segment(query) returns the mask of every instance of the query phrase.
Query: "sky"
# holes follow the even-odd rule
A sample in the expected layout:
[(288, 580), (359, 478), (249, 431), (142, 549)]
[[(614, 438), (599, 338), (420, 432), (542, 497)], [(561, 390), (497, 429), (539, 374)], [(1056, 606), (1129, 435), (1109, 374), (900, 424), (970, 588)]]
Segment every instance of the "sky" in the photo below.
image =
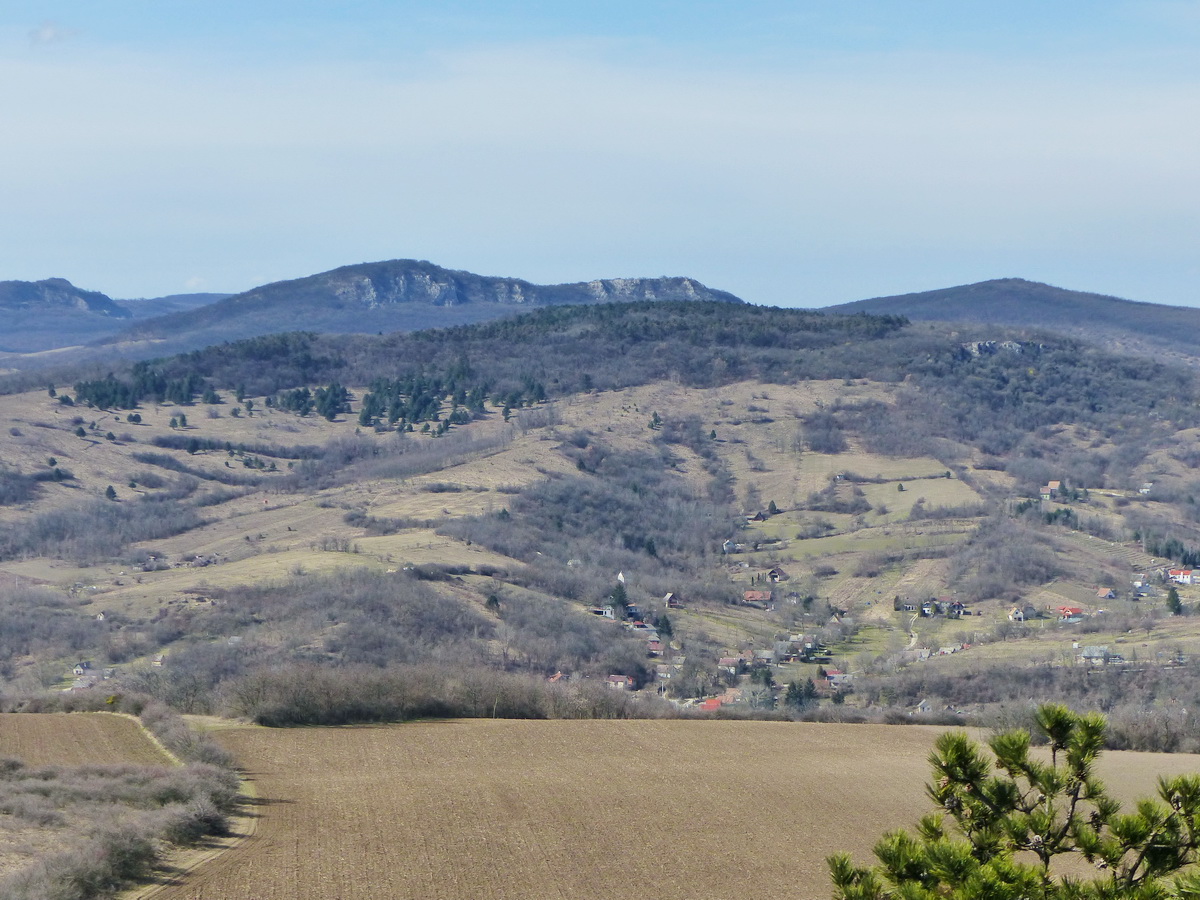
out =
[(936, 0), (485, 2), (77, 0), (6, 0), (0, 7), (0, 280), (60, 277), (120, 299), (199, 291), (231, 292), (363, 261), (417, 257), (451, 268), (551, 283), (614, 277), (686, 275), (759, 304), (811, 307), (1011, 276), (1157, 303), (1200, 306), (1200, 0), (1006, 0), (997, 4)]

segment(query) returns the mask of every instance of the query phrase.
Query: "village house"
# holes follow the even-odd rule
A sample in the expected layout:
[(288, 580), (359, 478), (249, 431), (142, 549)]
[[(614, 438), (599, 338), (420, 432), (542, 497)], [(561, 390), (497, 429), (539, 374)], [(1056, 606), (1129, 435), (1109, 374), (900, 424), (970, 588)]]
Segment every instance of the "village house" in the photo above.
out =
[(780, 567), (776, 566), (766, 573), (768, 579), (773, 583), (777, 583), (789, 580), (789, 575)]
[(1107, 600), (1116, 599), (1116, 593), (1110, 588), (1097, 588), (1096, 595), (1097, 599), (1103, 599)]
[(1011, 609), (1008, 615), (1009, 620), (1015, 622), (1024, 622), (1038, 617), (1038, 612), (1033, 606), (1027, 605), (1016, 607)]
[(1200, 580), (1200, 576), (1197, 576), (1195, 570), (1189, 569), (1170, 569), (1167, 574), (1169, 580), (1177, 584), (1190, 585)]
[(684, 605), (682, 599), (675, 592), (669, 592), (663, 597), (662, 601), (666, 609), (683, 609)]
[(759, 605), (763, 607), (770, 605), (772, 598), (772, 592), (760, 590), (745, 590), (743, 596), (743, 603), (750, 605)]
[(852, 676), (848, 673), (843, 672), (837, 669), (826, 669), (825, 681), (832, 690), (839, 690), (850, 687), (852, 680)]
[(1081, 665), (1096, 666), (1108, 665), (1110, 658), (1110, 654), (1107, 646), (1087, 646), (1082, 649), (1078, 655), (1077, 660)]
[(609, 688), (615, 690), (634, 690), (634, 680), (632, 676), (621, 675), (617, 674), (612, 674), (607, 677), (606, 683)]
[(739, 656), (737, 657), (720, 657), (717, 663), (718, 668), (733, 676), (738, 674), (744, 662), (743, 658)]
[(1067, 622), (1076, 622), (1081, 621), (1085, 614), (1083, 609), (1079, 607), (1069, 606), (1057, 606), (1057, 610), (1060, 620)]

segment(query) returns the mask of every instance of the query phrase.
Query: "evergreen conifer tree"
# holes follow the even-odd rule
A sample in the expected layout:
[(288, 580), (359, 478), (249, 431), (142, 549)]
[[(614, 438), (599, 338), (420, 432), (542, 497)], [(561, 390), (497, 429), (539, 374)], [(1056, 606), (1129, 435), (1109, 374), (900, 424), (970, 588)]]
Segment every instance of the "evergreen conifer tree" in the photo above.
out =
[[(1081, 714), (1051, 703), (1037, 710), (1037, 728), (1049, 741), (1048, 759), (1031, 751), (1031, 733), (1016, 729), (989, 740), (990, 754), (962, 732), (949, 732), (938, 738), (931, 760), (934, 779), (927, 790), (940, 811), (922, 818), (915, 835), (905, 831), (888, 832), (874, 849), (879, 863), (869, 868), (856, 867), (845, 853), (829, 857), (835, 900), (1025, 900), (1164, 900), (1200, 896), (1200, 874), (1182, 871), (1196, 862), (1200, 838), (1200, 775), (1159, 778), (1159, 799), (1141, 799), (1132, 812), (1124, 813), (1095, 775), (1095, 764), (1103, 746), (1107, 721), (1098, 713)], [(1093, 865), (1095, 874), (1089, 878), (1069, 873), (1055, 861), (1073, 856)]]

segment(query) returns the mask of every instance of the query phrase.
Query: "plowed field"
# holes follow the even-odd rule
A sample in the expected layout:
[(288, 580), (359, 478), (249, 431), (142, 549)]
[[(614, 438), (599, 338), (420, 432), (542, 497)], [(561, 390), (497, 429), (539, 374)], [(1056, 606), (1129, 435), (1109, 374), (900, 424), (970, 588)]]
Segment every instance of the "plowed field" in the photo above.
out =
[(168, 765), (172, 762), (132, 718), (105, 713), (38, 714), (27, 713), (0, 714), (0, 757), (17, 758), (29, 766), (57, 765), (110, 764)]
[[(291, 898), (418, 898), (426, 900), (587, 898), (591, 900), (714, 898), (828, 898), (830, 891), (823, 858), (837, 849), (850, 850), (865, 860), (883, 829), (913, 823), (929, 806), (922, 789), (935, 728), (718, 722), (530, 722), (477, 720), (360, 728), (273, 730), (247, 727), (225, 731), (222, 741), (238, 755), (256, 783), (262, 817), (254, 836), (190, 873), (184, 884), (155, 891), (155, 899), (252, 897), (264, 900)], [(1200, 758), (1109, 753), (1106, 775), (1122, 794), (1150, 792), (1156, 772), (1200, 770)]]

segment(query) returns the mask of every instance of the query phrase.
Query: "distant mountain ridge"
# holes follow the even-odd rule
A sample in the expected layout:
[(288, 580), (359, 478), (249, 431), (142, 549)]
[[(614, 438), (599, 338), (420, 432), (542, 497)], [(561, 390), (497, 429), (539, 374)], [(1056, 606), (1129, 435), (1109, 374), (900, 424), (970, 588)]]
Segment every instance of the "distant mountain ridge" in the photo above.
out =
[(609, 279), (558, 285), (539, 285), (517, 278), (486, 276), (442, 267), (426, 261), (402, 259), (345, 266), (306, 277), (261, 286), (199, 308), (145, 321), (110, 339), (114, 341), (167, 340), (199, 335), (210, 342), (297, 329), (339, 333), (410, 330), (483, 321), (540, 306), (648, 300), (705, 300), (738, 303), (745, 302), (727, 292), (711, 289), (693, 279), (682, 277)]
[(217, 301), (229, 294), (187, 294), (136, 300), (116, 300), (103, 293), (81, 289), (64, 278), (54, 277), (39, 281), (0, 281), (0, 352), (18, 354), (40, 353), (75, 347), (105, 338), (128, 326), (134, 320), (151, 318)]
[(1200, 309), (1134, 301), (1111, 296), (1070, 290), (1019, 278), (1003, 278), (936, 290), (866, 299), (822, 308), (823, 312), (842, 314), (864, 313), (903, 315), (914, 321), (936, 321), (993, 324), (1058, 332), (1123, 352), (1149, 356), (1172, 355), (1197, 365), (1197, 334), (1200, 330)]
[(66, 279), (57, 277), (33, 282), (12, 280), (0, 282), (0, 310), (25, 310), (36, 311), (42, 309), (77, 310), (113, 318), (132, 319), (132, 313), (101, 292), (79, 289)]
[(118, 302), (132, 313), (134, 319), (146, 319), (192, 309), (216, 302), (233, 295), (228, 293), (190, 293), (186, 294), (176, 294), (153, 298), (122, 299)]

